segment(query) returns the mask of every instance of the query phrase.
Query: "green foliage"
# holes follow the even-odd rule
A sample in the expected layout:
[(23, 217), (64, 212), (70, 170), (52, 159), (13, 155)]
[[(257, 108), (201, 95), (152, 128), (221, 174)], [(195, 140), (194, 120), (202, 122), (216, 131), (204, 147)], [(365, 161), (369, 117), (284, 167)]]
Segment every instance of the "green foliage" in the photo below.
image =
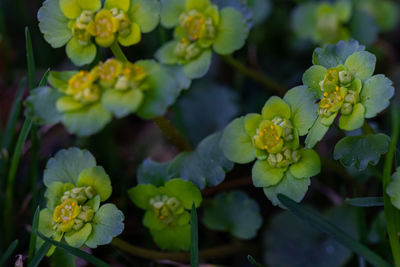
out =
[[(264, 235), (265, 252), (264, 257), (266, 263), (270, 266), (275, 266), (279, 265), (286, 266), (322, 266), (336, 267), (343, 266), (350, 258), (352, 254), (351, 251), (341, 245), (333, 238), (327, 236), (287, 211), (283, 211), (274, 216), (271, 220), (268, 228)], [(344, 206), (329, 208), (322, 216), (336, 225), (356, 239), (357, 237), (357, 224), (354, 209)]]
[(11, 256), (14, 251), (18, 245), (18, 240), (14, 240), (8, 247), (5, 252), (1, 255), (0, 260), (0, 265), (1, 267), (5, 266), (5, 265), (7, 261)]
[[(96, 162), (93, 156), (88, 151), (75, 148), (69, 148), (71, 149), (59, 151), (55, 156), (48, 161), (44, 175), (44, 183), (47, 188), (45, 194), (47, 202), (47, 208), (40, 211), (38, 230), (45, 236), (53, 239), (59, 241), (63, 240), (71, 246), (79, 248), (85, 245), (92, 248), (110, 243), (112, 238), (118, 235), (123, 231), (124, 225), (123, 223), (124, 217), (121, 211), (117, 209), (115, 205), (111, 204), (105, 204), (100, 207), (100, 202), (107, 200), (110, 197), (112, 189), (110, 179), (102, 167), (96, 166)], [(54, 245), (47, 254), (49, 257), (54, 251)], [(42, 244), (43, 240), (38, 238), (38, 244)]]
[(343, 138), (336, 144), (334, 152), (334, 159), (339, 161), (346, 167), (353, 167), (360, 171), (364, 170), (370, 165), (377, 165), (379, 161), (381, 156), (387, 152), (389, 147), (390, 139), (387, 135), (381, 134), (368, 134), (370, 135), (356, 136), (348, 136)]
[(392, 203), (396, 208), (400, 209), (400, 166), (392, 176), (392, 180), (389, 184), (386, 190), (387, 193), (390, 197)]
[(340, 112), (339, 127), (344, 130), (351, 131), (359, 128), (364, 124), (365, 118), (372, 118), (387, 107), (394, 93), (392, 82), (383, 75), (376, 75), (372, 76), (375, 68), (376, 59), (374, 55), (364, 50), (364, 47), (359, 45), (357, 41), (352, 40), (348, 42), (342, 41), (335, 45), (329, 45), (324, 48), (318, 48), (314, 51), (313, 58), (314, 66), (310, 67), (303, 75), (303, 83), (316, 92), (316, 100), (319, 100), (318, 107), (318, 117), (311, 129), (306, 141), (306, 146), (310, 148), (323, 138), (332, 123)]
[(233, 191), (228, 193), (220, 193), (214, 197), (210, 203), (205, 206), (203, 221), (204, 225), (212, 230), (225, 231), (240, 239), (250, 239), (255, 237), (262, 224), (263, 220), (260, 213), (260, 209), (258, 203), (252, 199), (248, 197), (248, 195), (240, 191)]
[(149, 228), (155, 242), (160, 248), (170, 250), (189, 250), (190, 246), (190, 216), (189, 211), (194, 203), (194, 207), (199, 207), (202, 200), (201, 194), (198, 188), (190, 182), (178, 178), (174, 178), (166, 182), (163, 186), (157, 187), (151, 184), (142, 184), (132, 188), (128, 192), (131, 199), (135, 205), (142, 209), (147, 210), (143, 219), (143, 225)]
[(161, 1), (161, 24), (167, 28), (174, 28), (174, 39), (161, 47), (156, 54), (156, 58), (162, 63), (172, 65), (183, 65), (183, 72), (190, 78), (199, 78), (203, 76), (207, 73), (211, 63), (212, 50), (219, 54), (230, 54), (241, 48), (244, 44), (248, 34), (248, 28), (245, 19), (241, 13), (232, 7), (226, 7), (220, 10), (217, 6), (212, 4), (210, 0), (202, 0), (198, 3), (194, 0)]
[(199, 254), (198, 256), (199, 251), (198, 244), (199, 240), (198, 235), (198, 220), (197, 213), (194, 202), (192, 205), (190, 222), (191, 226), (190, 253), (191, 258), (190, 262), (190, 266), (193, 267), (198, 267), (199, 265)]

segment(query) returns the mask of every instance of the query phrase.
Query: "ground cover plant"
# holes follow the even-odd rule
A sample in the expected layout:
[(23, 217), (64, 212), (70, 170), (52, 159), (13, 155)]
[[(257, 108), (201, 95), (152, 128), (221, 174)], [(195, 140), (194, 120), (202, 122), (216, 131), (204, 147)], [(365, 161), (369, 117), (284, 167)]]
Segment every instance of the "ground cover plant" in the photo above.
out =
[(396, 88), (400, 78), (399, 3), (388, 0), (277, 1), (267, 0), (36, 0), (0, 2), (0, 266), (358, 266), (400, 266), (400, 157), (398, 141), (400, 130), (400, 104)]

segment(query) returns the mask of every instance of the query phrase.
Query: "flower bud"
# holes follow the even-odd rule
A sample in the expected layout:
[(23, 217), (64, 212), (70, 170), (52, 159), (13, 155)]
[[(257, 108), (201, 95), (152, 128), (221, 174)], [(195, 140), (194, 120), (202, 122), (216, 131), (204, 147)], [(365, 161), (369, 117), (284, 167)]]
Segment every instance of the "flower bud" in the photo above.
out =
[(351, 82), (352, 80), (352, 75), (347, 71), (340, 71), (339, 74), (339, 79), (341, 84), (344, 85), (345, 85)]
[(352, 104), (348, 103), (344, 103), (341, 109), (341, 114), (346, 115), (348, 115), (352, 113), (353, 108)]

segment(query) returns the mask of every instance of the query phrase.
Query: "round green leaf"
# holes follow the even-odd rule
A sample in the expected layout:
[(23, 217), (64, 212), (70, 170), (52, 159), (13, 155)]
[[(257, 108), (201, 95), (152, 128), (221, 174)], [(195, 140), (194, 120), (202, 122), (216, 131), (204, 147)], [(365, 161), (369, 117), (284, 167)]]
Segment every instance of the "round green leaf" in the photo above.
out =
[(121, 234), (124, 228), (123, 219), (124, 221), (124, 216), (122, 212), (113, 204), (106, 204), (101, 206), (95, 214), (92, 222), (91, 223), (92, 227), (92, 231), (85, 243), (89, 248), (95, 248), (99, 245), (109, 244), (113, 238)]
[(69, 232), (67, 232), (64, 236), (65, 240), (68, 244), (69, 245), (73, 247), (78, 248), (82, 247), (85, 242), (88, 238), (92, 231), (92, 226), (90, 223), (86, 223), (81, 229), (77, 231), (73, 230)]
[(160, 18), (160, 5), (159, 1), (155, 0), (131, 0), (130, 7), (128, 15), (132, 21), (138, 24), (141, 30), (141, 32), (146, 33), (150, 32), (155, 29), (159, 22)]
[(225, 129), (222, 136), (220, 145), (223, 152), (226, 158), (234, 162), (243, 164), (251, 162), (255, 159), (255, 150), (251, 138), (246, 131), (244, 123), (245, 123), (245, 117), (241, 117), (232, 121)]
[(39, 21), (39, 26), (40, 30), (44, 36), (45, 40), (54, 48), (58, 48), (64, 46), (72, 37), (72, 30), (68, 27), (69, 19), (65, 17), (60, 8), (59, 4), (59, 0), (46, 0), (41, 7), (38, 12), (37, 17)]
[(111, 113), (103, 107), (101, 103), (95, 103), (78, 110), (64, 113), (62, 120), (63, 123), (66, 127), (69, 132), (81, 136), (88, 136), (98, 132), (112, 119)]
[(318, 106), (315, 102), (314, 93), (309, 90), (306, 86), (298, 86), (291, 89), (287, 92), (283, 98), (285, 102), (289, 104), (291, 111), (291, 121), (295, 129), (297, 129), (300, 136), (306, 135), (311, 127), (314, 123), (317, 117)]
[(32, 118), (35, 123), (41, 125), (51, 125), (60, 122), (62, 115), (56, 108), (56, 102), (62, 95), (58, 90), (47, 87), (40, 87), (31, 91), (30, 95), (28, 97), (25, 102), (26, 109), (25, 110), (25, 115)]
[(77, 100), (76, 100), (71, 96), (63, 96), (58, 99), (56, 103), (56, 110), (61, 113), (63, 112), (74, 111), (80, 109), (85, 106), (85, 104)]
[(106, 0), (104, 4), (104, 7), (107, 9), (117, 8), (123, 10), (125, 12), (127, 12), (129, 9), (131, 0)]
[(161, 194), (164, 191), (160, 189), (162, 188), (157, 188), (157, 187), (151, 184), (142, 184), (131, 188), (128, 191), (129, 196), (133, 203), (137, 206), (142, 209), (149, 209), (150, 207), (150, 202), (149, 202), (151, 198)]
[(100, 197), (102, 202), (106, 200), (111, 196), (112, 190), (111, 182), (110, 178), (105, 171), (102, 166), (94, 166), (96, 167), (86, 168), (81, 172), (77, 181), (77, 186), (79, 187), (88, 186), (92, 186), (95, 191)]
[(287, 169), (288, 168), (277, 168), (271, 167), (267, 160), (257, 160), (253, 166), (252, 171), (252, 177), (253, 185), (257, 187), (266, 187), (270, 186), (275, 185), (280, 182), (284, 175)]
[(169, 28), (175, 27), (179, 20), (179, 16), (185, 11), (185, 0), (162, 0), (161, 3), (161, 23), (164, 27)]
[(67, 55), (76, 66), (82, 66), (90, 63), (94, 60), (96, 56), (97, 50), (96, 46), (92, 43), (90, 41), (90, 43), (86, 45), (82, 45), (77, 38), (71, 38), (73, 39), (69, 40), (66, 46), (66, 53)]
[(255, 237), (262, 224), (263, 219), (260, 213), (260, 209), (258, 203), (254, 200), (248, 197), (248, 195), (240, 191), (234, 191), (227, 193), (221, 193), (215, 196), (209, 204), (204, 209), (203, 223), (209, 228), (213, 230), (229, 232), (234, 236), (241, 239), (250, 239)]
[(66, 90), (68, 86), (68, 82), (74, 75), (78, 73), (78, 71), (61, 71), (63, 72), (50, 71), (49, 75), (47, 79), (48, 83), (54, 88), (61, 90), (59, 91), (64, 91)]
[(165, 182), (172, 178), (168, 173), (168, 169), (170, 164), (169, 162), (160, 163), (156, 162), (149, 158), (146, 158), (138, 168), (137, 171), (137, 178), (138, 184), (151, 184), (158, 187), (163, 186)]
[(51, 211), (47, 208), (46, 209), (42, 209), (39, 214), (38, 227), (38, 231), (44, 235), (44, 236), (49, 237), (54, 233), (53, 227), (52, 223), (53, 223), (52, 215), (53, 215)]
[(400, 209), (400, 166), (392, 176), (392, 179), (386, 189), (387, 194), (389, 195), (392, 203), (397, 209)]
[(289, 173), (291, 172), (286, 172), (284, 177), (281, 180), (279, 184), (272, 186), (266, 187), (263, 189), (266, 196), (272, 203), (275, 207), (277, 205), (282, 208), (287, 208), (281, 203), (278, 198), (277, 199), (278, 194), (283, 194), (289, 197), (294, 201), (299, 202), (302, 200), (306, 193), (310, 184), (310, 178), (306, 178), (300, 179), (296, 178)]
[[(311, 148), (315, 146), (325, 135), (328, 130), (329, 130), (329, 126), (327, 126), (321, 122), (323, 119), (322, 117), (318, 116), (316, 121), (315, 121), (313, 125), (310, 129), (306, 138), (305, 143), (307, 148)], [(335, 116), (336, 118), (336, 113)]]
[(195, 9), (199, 11), (202, 11), (209, 7), (211, 5), (211, 1), (209, 0), (186, 0), (186, 10), (190, 10)]
[(367, 168), (368, 164), (375, 165), (379, 162), (381, 155), (385, 154), (389, 147), (390, 139), (387, 135), (381, 134), (369, 134), (371, 135), (357, 136), (348, 136), (341, 139), (336, 145), (334, 151), (334, 159), (339, 161), (346, 167), (353, 167), (359, 171), (363, 170)]
[(181, 90), (180, 85), (175, 77), (170, 72), (167, 68), (160, 64), (159, 64), (152, 60), (145, 60), (136, 62), (136, 64), (143, 67), (148, 75), (144, 82), (150, 87), (143, 92), (144, 96), (142, 103), (136, 112), (139, 117), (146, 119), (150, 119), (159, 116), (164, 115), (168, 107), (172, 105), (175, 101)]
[(43, 182), (48, 188), (53, 182), (70, 183), (76, 185), (79, 176), (84, 169), (89, 168), (96, 166), (96, 160), (89, 151), (73, 147), (74, 148), (64, 149), (57, 152), (55, 156), (49, 159), (45, 168)]
[(314, 150), (310, 149), (301, 149), (300, 152), (301, 157), (300, 161), (291, 165), (289, 169), (290, 173), (296, 178), (302, 179), (302, 178), (315, 176), (316, 175), (320, 172), (321, 168), (321, 164), (319, 156)]
[(174, 40), (173, 40), (166, 43), (160, 48), (157, 51), (155, 55), (155, 58), (159, 61), (164, 64), (176, 64), (180, 61), (179, 60), (175, 54), (174, 51), (178, 41)]
[(339, 127), (344, 130), (349, 131), (351, 131), (360, 128), (364, 124), (365, 110), (364, 106), (360, 103), (357, 103), (357, 104), (353, 106), (353, 110), (351, 114), (349, 115), (344, 115), (342, 114), (339, 119)]
[(321, 96), (322, 94), (321, 88), (319, 83), (323, 80), (327, 72), (326, 68), (320, 65), (313, 65), (313, 66), (306, 70), (304, 74), (303, 75), (302, 80), (303, 84), (313, 89), (317, 96)]
[(65, 192), (75, 187), (75, 185), (68, 183), (56, 182), (52, 182), (47, 188), (44, 195), (47, 201), (47, 206), (50, 210), (54, 210), (57, 205), (61, 204), (61, 198)]
[(394, 88), (392, 85), (392, 81), (384, 76), (385, 75), (379, 74), (381, 75), (375, 75), (365, 81), (360, 95), (361, 99), (361, 103), (362, 103), (366, 110), (365, 115), (366, 118), (372, 118), (376, 116), (380, 112), (387, 108), (390, 104), (389, 100), (391, 99), (394, 94)]
[(271, 96), (265, 104), (262, 110), (262, 115), (264, 119), (269, 120), (273, 119), (277, 116), (288, 119), (292, 118), (291, 117), (291, 111), (289, 106), (285, 101), (280, 98), (276, 96)]
[(376, 57), (372, 54), (366, 51), (359, 51), (349, 56), (346, 60), (345, 65), (353, 75), (363, 81), (372, 76), (373, 72), (374, 73), (376, 61)]
[(260, 114), (252, 113), (251, 114), (247, 114), (244, 118), (244, 126), (247, 134), (251, 137), (256, 135), (256, 132), (260, 124), (263, 119), (261, 115)]
[(142, 102), (143, 98), (143, 93), (139, 90), (133, 89), (126, 91), (116, 90), (106, 90), (102, 96), (102, 103), (104, 107), (114, 114), (117, 118), (121, 118), (127, 115), (136, 111)]
[(158, 217), (155, 214), (153, 210), (147, 210), (143, 218), (143, 225), (150, 229), (158, 230), (162, 230), (166, 228), (166, 225), (162, 223)]
[(210, 49), (205, 49), (197, 58), (186, 63), (183, 68), (184, 68), (184, 72), (186, 76), (192, 79), (199, 78), (200, 78), (205, 75), (208, 71), (211, 65), (212, 53)]
[(166, 250), (177, 251), (183, 250), (185, 251), (189, 249), (190, 245), (190, 225), (189, 224), (182, 226), (170, 227), (160, 230), (150, 229), (150, 232), (153, 237), (153, 239), (158, 246), (162, 249)]
[(141, 33), (139, 25), (136, 23), (132, 23), (130, 26), (130, 33), (126, 36), (119, 35), (118, 38), (118, 42), (123, 46), (128, 47), (136, 44), (139, 43), (142, 37), (141, 38)]
[(201, 192), (199, 190), (193, 183), (186, 181), (176, 178), (178, 179), (173, 179), (166, 182), (165, 185), (165, 190), (166, 192), (171, 194), (171, 196), (174, 196), (179, 199), (181, 203), (185, 208), (186, 209), (190, 210), (192, 206), (193, 202), (194, 203), (196, 208), (199, 207), (202, 200)]
[(317, 5), (314, 3), (305, 3), (300, 5), (300, 4), (296, 6), (292, 13), (291, 20), (291, 24), (293, 29), (297, 36), (303, 39), (308, 39), (313, 37), (315, 33), (316, 19), (316, 11)]
[(214, 41), (213, 48), (216, 53), (224, 55), (233, 53), (235, 51), (241, 48), (244, 44), (248, 34), (248, 29), (247, 24), (244, 18), (240, 12), (235, 9), (230, 7), (226, 7), (221, 10), (220, 15), (220, 22), (217, 28), (217, 35)]

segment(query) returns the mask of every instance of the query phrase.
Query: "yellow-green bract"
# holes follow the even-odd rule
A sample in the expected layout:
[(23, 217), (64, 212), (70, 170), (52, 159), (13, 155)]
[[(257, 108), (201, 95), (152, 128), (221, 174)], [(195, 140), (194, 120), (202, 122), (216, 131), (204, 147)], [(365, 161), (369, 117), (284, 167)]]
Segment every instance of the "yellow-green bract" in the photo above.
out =
[(115, 42), (117, 42), (124, 46), (130, 46), (138, 43), (141, 39), (141, 32), (146, 33), (151, 31), (158, 25), (159, 21), (160, 3), (156, 0), (106, 0), (102, 8), (102, 0), (46, 0), (43, 4), (38, 13), (39, 27), (46, 40), (52, 47), (57, 48), (66, 45), (66, 50), (67, 56), (71, 59), (74, 64), (79, 66), (91, 63), (96, 56), (97, 48), (93, 41), (99, 45), (107, 48)]
[(256, 160), (252, 170), (252, 176), (253, 184), (257, 187), (263, 187), (266, 195), (274, 205), (282, 205), (277, 198), (277, 194), (282, 193), (297, 201), (301, 200), (306, 192), (310, 182), (309, 178), (320, 172), (320, 160), (318, 154), (313, 150), (300, 147), (299, 137), (307, 134), (308, 130), (312, 125), (317, 115), (316, 111), (317, 107), (314, 101), (312, 92), (306, 86), (300, 86), (289, 90), (283, 99), (273, 96), (267, 101), (262, 110), (261, 114), (251, 114), (235, 119), (225, 129), (220, 144), (225, 156), (233, 162), (244, 164)]
[(209, 0), (168, 0), (161, 3), (161, 24), (165, 27), (170, 28), (174, 28), (174, 40), (167, 43), (158, 50), (156, 56), (159, 61), (165, 64), (178, 64), (183, 65), (184, 73), (190, 78), (198, 78), (204, 76), (207, 72), (211, 64), (212, 50), (219, 54), (229, 54), (241, 48), (244, 44), (248, 34), (248, 28), (245, 19), (240, 12), (233, 8), (227, 7), (221, 10)]
[(188, 250), (190, 246), (190, 212), (193, 202), (196, 208), (200, 206), (202, 199), (199, 189), (193, 183), (177, 178), (167, 181), (162, 187), (157, 187), (151, 184), (141, 184), (134, 187), (129, 190), (129, 195), (134, 204), (140, 208), (146, 210), (143, 220), (144, 225), (149, 228), (155, 242), (160, 248), (170, 250)]
[[(112, 191), (111, 180), (102, 167), (96, 166), (96, 162), (93, 156), (88, 151), (75, 148), (60, 151), (52, 158), (48, 162), (44, 174), (44, 183), (46, 187), (45, 195), (46, 199), (46, 208), (40, 211), (39, 218), (38, 231), (47, 237), (51, 237), (57, 241), (64, 241), (69, 245), (73, 247), (79, 248), (85, 245), (92, 248), (110, 243), (112, 238), (121, 234), (124, 228), (124, 214), (113, 204), (107, 204), (99, 205), (110, 197)], [(50, 256), (54, 251), (55, 247), (53, 245), (46, 255)], [(38, 239), (39, 244), (43, 243), (43, 240)]]

